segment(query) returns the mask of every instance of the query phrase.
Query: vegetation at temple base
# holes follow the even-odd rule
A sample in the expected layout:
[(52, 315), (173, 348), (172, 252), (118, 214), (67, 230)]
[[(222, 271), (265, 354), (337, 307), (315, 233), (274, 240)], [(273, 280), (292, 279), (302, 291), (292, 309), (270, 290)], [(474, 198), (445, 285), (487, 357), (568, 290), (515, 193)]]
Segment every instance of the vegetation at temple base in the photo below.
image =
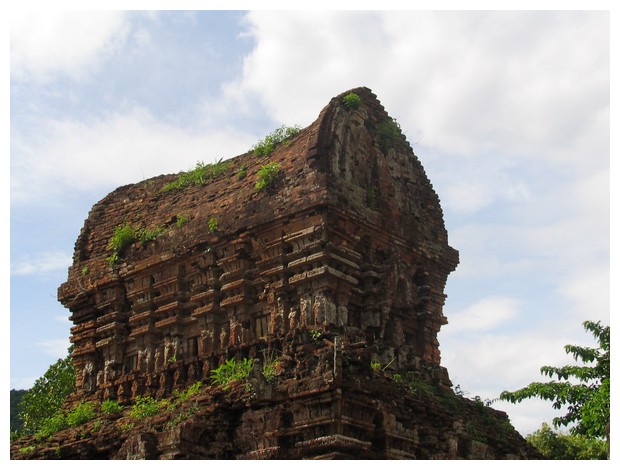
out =
[(343, 103), (345, 107), (349, 110), (353, 110), (358, 109), (362, 102), (360, 96), (354, 93), (350, 93), (343, 97)]
[(195, 168), (189, 171), (180, 173), (176, 179), (172, 182), (165, 184), (162, 189), (163, 192), (167, 192), (177, 190), (181, 190), (193, 185), (203, 185), (222, 174), (228, 167), (228, 162), (223, 162), (222, 159), (214, 163), (206, 164), (201, 161), (197, 162)]
[(283, 125), (265, 137), (252, 147), (252, 150), (256, 156), (263, 157), (269, 156), (279, 144), (287, 143), (300, 132), (301, 128), (298, 126), (285, 126)]
[(598, 438), (592, 438), (584, 435), (563, 433), (554, 431), (547, 423), (543, 423), (542, 427), (538, 430), (526, 437), (526, 440), (536, 448), (544, 457), (554, 460), (605, 460), (607, 457), (607, 446), (605, 442)]
[(101, 410), (104, 414), (109, 415), (116, 415), (121, 413), (124, 407), (117, 402), (109, 399), (102, 402), (101, 406)]
[(255, 185), (255, 189), (259, 191), (266, 190), (270, 188), (274, 185), (280, 170), (280, 166), (277, 162), (273, 162), (265, 165), (257, 172), (257, 181)]
[(540, 369), (542, 374), (555, 379), (548, 382), (534, 382), (523, 388), (513, 392), (503, 391), (499, 399), (514, 403), (518, 403), (526, 399), (536, 397), (553, 402), (553, 408), (559, 410), (566, 406), (568, 411), (565, 415), (554, 418), (553, 423), (556, 428), (560, 426), (570, 426), (569, 433), (574, 436), (583, 436), (589, 439), (609, 439), (610, 407), (610, 326), (604, 326), (599, 322), (585, 321), (583, 325), (585, 330), (592, 333), (598, 343), (598, 347), (587, 347), (571, 345), (565, 346), (565, 352), (584, 365), (569, 365), (561, 367), (544, 366)]
[(130, 417), (136, 419), (142, 419), (148, 417), (153, 416), (159, 413), (162, 406), (162, 402), (148, 396), (144, 397), (140, 396), (136, 396), (135, 403), (131, 409), (130, 413)]
[(44, 428), (57, 426), (60, 419), (57, 416), (66, 397), (75, 390), (75, 370), (70, 355), (64, 359), (59, 359), (55, 364), (51, 365), (43, 376), (36, 380), (32, 388), (25, 393), (20, 404), (20, 417), (23, 423), (21, 434), (35, 434)]
[(185, 401), (189, 399), (198, 393), (202, 387), (202, 382), (197, 381), (188, 388), (187, 390), (183, 391), (175, 390), (174, 395), (177, 402), (181, 402)]

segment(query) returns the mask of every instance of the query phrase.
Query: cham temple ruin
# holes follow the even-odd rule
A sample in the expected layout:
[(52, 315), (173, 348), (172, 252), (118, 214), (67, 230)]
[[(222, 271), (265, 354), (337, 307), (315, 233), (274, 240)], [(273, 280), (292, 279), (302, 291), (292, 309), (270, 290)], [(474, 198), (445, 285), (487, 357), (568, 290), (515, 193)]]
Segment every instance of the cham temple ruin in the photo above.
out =
[[(446, 369), (441, 364), (437, 334), (447, 320), (443, 313), (445, 280), (458, 264), (458, 252), (449, 245), (439, 200), (419, 161), (397, 125), (368, 88), (355, 88), (332, 99), (312, 125), (288, 135), (267, 152), (252, 151), (212, 165), (199, 164), (193, 172), (162, 176), (118, 188), (93, 206), (79, 235), (67, 281), (58, 290), (59, 301), (70, 311), (72, 356), (76, 372), (76, 390), (65, 403), (66, 410), (86, 402), (119, 404), (117, 413), (103, 413), (79, 426), (65, 429), (41, 442), (24, 438), (11, 449), (12, 458), (117, 459), (524, 459), (541, 457), (514, 429), (505, 414), (454, 392)], [(228, 383), (215, 380), (220, 370), (249, 364), (246, 375)], [(141, 416), (134, 412), (137, 402), (155, 404), (156, 412)]]

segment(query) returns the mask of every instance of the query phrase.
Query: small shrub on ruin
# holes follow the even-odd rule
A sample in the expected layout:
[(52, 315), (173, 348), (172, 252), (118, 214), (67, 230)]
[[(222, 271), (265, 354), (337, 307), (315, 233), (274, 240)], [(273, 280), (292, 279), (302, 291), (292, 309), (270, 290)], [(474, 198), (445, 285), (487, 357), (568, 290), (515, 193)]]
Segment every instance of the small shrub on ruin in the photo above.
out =
[(278, 162), (273, 162), (265, 165), (257, 172), (257, 181), (255, 185), (255, 189), (259, 191), (266, 190), (270, 188), (274, 185), (278, 175), (280, 171), (280, 166)]
[(136, 231), (137, 237), (141, 244), (144, 245), (149, 242), (154, 240), (166, 231), (165, 227), (157, 227), (150, 229), (139, 229)]
[(143, 228), (137, 228), (128, 223), (115, 228), (114, 233), (108, 243), (108, 249), (112, 250), (112, 254), (106, 259), (111, 266), (116, 265), (123, 257), (125, 250), (135, 242), (139, 242), (144, 246), (149, 242), (154, 240), (166, 231), (166, 227), (157, 227), (149, 229)]
[(352, 111), (358, 109), (362, 102), (360, 96), (354, 93), (350, 93), (343, 97), (343, 103), (344, 105), (347, 109)]
[(109, 399), (102, 402), (101, 406), (101, 410), (104, 414), (111, 415), (116, 415), (121, 413), (123, 408), (124, 407), (117, 402)]
[(68, 427), (65, 415), (61, 412), (59, 412), (44, 421), (39, 430), (35, 433), (35, 437), (39, 440), (42, 440)]
[(193, 396), (198, 393), (202, 386), (202, 382), (197, 381), (188, 388), (187, 390), (183, 391), (175, 390), (174, 395), (178, 402), (182, 402), (187, 400)]
[(91, 420), (95, 417), (95, 412), (96, 408), (95, 403), (91, 402), (79, 403), (75, 408), (66, 413), (66, 422), (69, 427), (76, 426), (87, 422)]
[(175, 180), (164, 185), (162, 189), (163, 192), (167, 192), (176, 190), (180, 190), (193, 185), (203, 185), (222, 174), (228, 167), (228, 162), (223, 162), (221, 158), (220, 160), (214, 163), (206, 164), (201, 161), (197, 162), (195, 168), (186, 172), (181, 172)]
[(130, 418), (141, 419), (147, 417), (153, 416), (159, 413), (161, 404), (158, 401), (151, 397), (147, 397), (137, 396), (135, 403), (132, 407), (130, 413)]
[(425, 381), (418, 379), (407, 377), (406, 380), (406, 385), (412, 395), (418, 396), (420, 398), (433, 396), (434, 392), (432, 385)]
[(184, 213), (181, 213), (176, 216), (176, 222), (177, 227), (181, 228), (182, 227), (189, 221), (190, 217), (190, 216)]
[(111, 263), (118, 261), (122, 256), (123, 251), (132, 244), (137, 241), (138, 237), (137, 229), (136, 229), (129, 224), (124, 224), (126, 225), (115, 227), (113, 235), (109, 241), (108, 245), (108, 249), (111, 249), (113, 253), (108, 259)]
[(379, 146), (384, 153), (387, 153), (389, 149), (393, 148), (398, 141), (405, 141), (400, 126), (396, 120), (392, 118), (388, 118), (380, 124), (378, 130)]
[(323, 333), (319, 330), (317, 330), (311, 329), (313, 330), (309, 330), (309, 334), (313, 341), (317, 341), (321, 338), (322, 334)]
[(213, 216), (211, 216), (208, 222), (208, 227), (210, 232), (212, 233), (216, 232), (218, 228), (218, 224), (217, 219)]
[(247, 173), (247, 165), (245, 164), (243, 164), (237, 173), (237, 179), (240, 180), (244, 179), (246, 177)]
[(267, 351), (263, 350), (262, 352), (263, 356), (262, 374), (268, 382), (272, 383), (275, 379), (278, 365), (279, 361), (276, 350)]
[(251, 150), (259, 157), (265, 157), (270, 155), (278, 145), (287, 143), (300, 132), (301, 128), (298, 126), (281, 126), (256, 144)]
[(224, 389), (227, 389), (230, 383), (239, 380), (244, 380), (248, 377), (249, 373), (253, 366), (253, 360), (246, 358), (239, 360), (233, 358), (227, 360), (217, 368), (211, 371), (211, 378), (216, 385), (224, 385)]

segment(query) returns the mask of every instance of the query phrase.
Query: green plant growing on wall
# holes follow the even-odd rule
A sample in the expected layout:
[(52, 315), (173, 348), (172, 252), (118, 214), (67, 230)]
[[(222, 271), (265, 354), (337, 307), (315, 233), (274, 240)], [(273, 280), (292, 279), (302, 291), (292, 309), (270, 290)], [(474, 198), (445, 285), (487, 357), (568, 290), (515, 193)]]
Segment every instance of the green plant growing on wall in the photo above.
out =
[(138, 241), (144, 246), (149, 242), (154, 240), (167, 230), (163, 227), (156, 227), (151, 229), (136, 229), (136, 233)]
[(265, 137), (252, 147), (251, 151), (253, 151), (256, 156), (263, 157), (269, 156), (274, 151), (278, 145), (287, 143), (300, 132), (301, 128), (298, 126), (285, 126), (283, 125)]
[(249, 373), (253, 366), (253, 360), (246, 358), (239, 360), (233, 358), (227, 360), (217, 368), (211, 371), (210, 376), (215, 385), (223, 385), (225, 390), (229, 388), (229, 384), (235, 381), (247, 379)]
[(135, 242), (140, 242), (143, 247), (149, 242), (154, 240), (166, 231), (166, 227), (157, 227), (149, 229), (143, 228), (137, 228), (126, 222), (124, 225), (115, 227), (113, 235), (108, 242), (108, 249), (113, 252), (106, 259), (111, 266), (115, 265), (123, 258), (125, 250)]
[(275, 379), (278, 365), (279, 361), (277, 354), (275, 350), (267, 351), (263, 350), (263, 359), (262, 374), (268, 382), (272, 383)]
[(208, 222), (208, 227), (210, 232), (213, 233), (217, 231), (218, 229), (218, 224), (217, 219), (213, 216), (211, 216)]
[(46, 420), (40, 428), (35, 434), (35, 437), (39, 440), (43, 440), (56, 433), (68, 427), (66, 420), (66, 416), (61, 412), (57, 412), (56, 414)]
[(405, 374), (404, 383), (411, 394), (420, 398), (429, 397), (433, 395), (434, 391), (432, 385), (425, 381), (414, 377), (413, 377), (409, 373)]
[(362, 102), (360, 96), (354, 93), (350, 93), (343, 97), (343, 103), (346, 108), (351, 111), (358, 109)]
[(123, 409), (122, 405), (115, 401), (111, 400), (108, 399), (101, 403), (101, 410), (104, 414), (109, 415), (116, 415), (121, 413)]
[(184, 213), (181, 213), (176, 216), (176, 220), (175, 222), (177, 227), (181, 228), (182, 227), (188, 222), (189, 222), (190, 217), (189, 215)]
[(153, 416), (159, 413), (161, 408), (161, 403), (151, 397), (147, 397), (137, 396), (135, 403), (132, 407), (129, 414), (130, 417), (136, 419), (142, 419), (148, 417)]
[(255, 186), (255, 190), (260, 191), (267, 190), (273, 187), (275, 183), (280, 171), (280, 164), (276, 162), (272, 162), (262, 166), (260, 170), (257, 173), (257, 180)]
[(174, 395), (178, 402), (182, 402), (187, 400), (193, 396), (197, 394), (202, 387), (202, 382), (198, 381), (188, 387), (186, 391), (181, 391), (175, 390)]
[(95, 417), (96, 407), (95, 403), (91, 402), (83, 402), (85, 403), (80, 403), (66, 413), (66, 422), (69, 427), (73, 427), (87, 422), (91, 420)]
[(237, 173), (237, 176), (238, 180), (241, 180), (245, 178), (247, 174), (247, 165), (245, 164), (243, 164)]
[(193, 185), (200, 185), (205, 184), (222, 174), (228, 167), (228, 162), (224, 162), (220, 159), (218, 162), (207, 164), (201, 161), (197, 162), (195, 168), (186, 172), (181, 172), (177, 178), (173, 181), (164, 185), (162, 189), (163, 192), (167, 192), (175, 190), (180, 190)]
[(313, 341), (317, 341), (321, 338), (322, 334), (323, 333), (319, 330), (311, 329), (312, 330), (308, 330), (308, 332)]
[(401, 127), (395, 119), (391, 118), (388, 118), (380, 124), (378, 130), (379, 146), (384, 153), (387, 153), (389, 149), (393, 148), (398, 141), (404, 141), (404, 135), (402, 134)]
[(114, 233), (108, 243), (108, 249), (112, 250), (112, 255), (105, 259), (112, 265), (116, 264), (122, 257), (124, 250), (138, 240), (138, 234), (136, 229), (128, 223), (121, 226), (117, 226), (114, 230)]

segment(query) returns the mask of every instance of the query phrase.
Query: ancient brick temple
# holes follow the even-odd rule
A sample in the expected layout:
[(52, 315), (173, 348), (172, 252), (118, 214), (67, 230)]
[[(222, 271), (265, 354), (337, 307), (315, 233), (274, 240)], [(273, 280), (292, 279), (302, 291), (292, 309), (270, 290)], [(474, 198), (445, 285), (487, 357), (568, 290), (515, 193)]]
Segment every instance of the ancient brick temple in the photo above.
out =
[[(73, 354), (78, 388), (72, 402), (111, 399), (129, 405), (139, 396), (165, 397), (198, 381), (210, 385), (210, 372), (227, 359), (255, 358), (249, 386), (205, 387), (190, 416), (171, 429), (162, 425), (172, 415), (122, 434), (108, 426), (85, 440), (65, 438), (61, 447), (68, 458), (525, 458), (537, 456), (501, 413), (453, 394), (447, 372), (441, 365), (437, 333), (447, 321), (442, 312), (446, 279), (458, 264), (458, 252), (449, 246), (438, 198), (420, 163), (397, 126), (371, 91), (360, 87), (333, 98), (315, 122), (262, 158), (251, 151), (217, 165), (218, 171), (202, 183), (169, 189), (179, 175), (162, 176), (116, 189), (93, 207), (78, 238), (68, 280), (59, 289), (59, 300), (71, 311)], [(130, 227), (155, 235), (125, 246), (113, 258), (109, 242), (118, 227)], [(277, 167), (273, 181), (264, 189), (255, 188), (262, 167)], [(258, 371), (266, 361), (276, 361), (276, 375), (268, 382)], [(360, 101), (344, 98), (354, 92)]]

